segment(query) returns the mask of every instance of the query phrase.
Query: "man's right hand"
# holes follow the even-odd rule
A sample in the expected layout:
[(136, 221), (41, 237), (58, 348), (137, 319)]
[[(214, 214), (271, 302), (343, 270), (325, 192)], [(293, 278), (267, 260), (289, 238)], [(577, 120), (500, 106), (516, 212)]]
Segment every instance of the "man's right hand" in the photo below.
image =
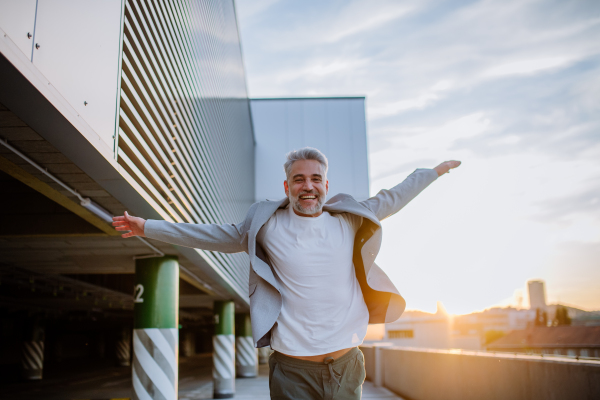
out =
[(121, 235), (124, 239), (125, 238), (136, 236), (145, 237), (144, 232), (144, 228), (146, 220), (142, 218), (130, 216), (125, 210), (124, 216), (117, 216), (113, 217), (113, 225), (117, 231), (130, 231)]

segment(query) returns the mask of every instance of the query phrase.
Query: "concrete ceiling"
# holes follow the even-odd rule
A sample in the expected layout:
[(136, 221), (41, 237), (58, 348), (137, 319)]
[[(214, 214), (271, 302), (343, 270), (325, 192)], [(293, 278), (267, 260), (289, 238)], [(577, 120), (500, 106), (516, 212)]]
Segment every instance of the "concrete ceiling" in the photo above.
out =
[[(34, 296), (28, 287), (23, 293), (23, 284), (14, 277), (14, 271), (31, 276), (39, 282), (52, 282), (64, 278), (72, 282), (81, 282), (81, 287), (96, 288), (98, 293), (105, 289), (114, 291), (115, 284), (108, 284), (109, 279), (93, 279), (89, 276), (122, 276), (116, 281), (131, 282), (135, 269), (134, 257), (151, 253), (151, 249), (135, 238), (123, 239), (111, 226), (80, 206), (75, 196), (4, 146), (0, 146), (0, 185), (2, 192), (0, 199), (0, 217), (4, 223), (0, 226), (0, 279), (4, 278), (4, 288), (11, 281), (13, 287), (0, 298), (0, 304), (18, 304), (22, 307), (52, 309), (95, 309), (102, 308), (89, 297), (75, 300), (73, 296), (57, 297), (41, 291)], [(7, 141), (21, 152), (82, 195), (88, 197), (114, 215), (121, 215), (127, 208), (5, 106), (0, 103), (0, 140)], [(228, 298), (229, 294), (203, 274), (196, 264), (181, 255), (173, 245), (147, 239), (153, 245), (166, 254), (179, 255), (182, 317), (189, 319), (209, 316), (214, 300)], [(127, 310), (131, 309), (131, 293), (116, 290), (117, 308)], [(78, 292), (86, 291), (80, 287)]]

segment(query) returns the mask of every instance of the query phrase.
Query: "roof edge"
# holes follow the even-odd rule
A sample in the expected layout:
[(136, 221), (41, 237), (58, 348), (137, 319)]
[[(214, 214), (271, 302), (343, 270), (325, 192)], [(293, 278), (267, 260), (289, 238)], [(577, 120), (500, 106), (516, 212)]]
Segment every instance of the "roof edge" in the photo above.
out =
[(324, 97), (275, 97), (253, 98), (249, 98), (249, 100), (254, 101), (277, 100), (331, 100), (354, 99), (366, 99), (366, 96), (338, 96), (340, 97), (332, 96), (328, 96)]

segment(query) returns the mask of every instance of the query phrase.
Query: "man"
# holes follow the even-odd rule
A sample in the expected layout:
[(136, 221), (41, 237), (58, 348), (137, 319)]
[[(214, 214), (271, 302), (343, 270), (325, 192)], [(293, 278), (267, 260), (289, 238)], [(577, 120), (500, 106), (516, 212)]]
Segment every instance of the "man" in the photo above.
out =
[(398, 211), (439, 176), (460, 165), (459, 161), (447, 161), (432, 169), (417, 169), (404, 181), (390, 190), (383, 190), (366, 201), (358, 202), (348, 195), (338, 194), (325, 203), (328, 187), (327, 175), (328, 161), (320, 151), (311, 147), (289, 152), (284, 167), (286, 175), (284, 183), (286, 198), (280, 201), (264, 201), (252, 205), (244, 221), (236, 225), (201, 225), (149, 220), (129, 216), (115, 217), (113, 223), (118, 231), (130, 231), (122, 237), (145, 236), (178, 245), (228, 253), (246, 251), (250, 257), (249, 293), (253, 334), (256, 347), (271, 346), (275, 353), (269, 358), (271, 399), (360, 399), (365, 373), (363, 356), (358, 347), (363, 341), (369, 323), (393, 322), (399, 318), (405, 307), (405, 302), (389, 279), (374, 262), (380, 246), (382, 237), (380, 221)]

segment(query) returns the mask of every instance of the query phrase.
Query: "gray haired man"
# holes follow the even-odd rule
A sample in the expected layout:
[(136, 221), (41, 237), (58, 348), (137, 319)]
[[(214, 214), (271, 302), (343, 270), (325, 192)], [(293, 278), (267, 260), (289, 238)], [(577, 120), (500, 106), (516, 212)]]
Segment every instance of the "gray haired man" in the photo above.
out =
[(271, 399), (360, 399), (365, 372), (363, 355), (358, 348), (366, 334), (368, 324), (392, 322), (398, 319), (404, 310), (405, 302), (387, 276), (374, 262), (380, 247), (382, 235), (380, 221), (396, 213), (438, 177), (459, 165), (460, 161), (447, 161), (432, 169), (417, 169), (400, 184), (360, 203), (347, 194), (338, 194), (325, 203), (328, 187), (326, 158), (318, 149), (305, 148), (288, 153), (284, 167), (286, 175), (284, 183), (286, 198), (279, 201), (265, 201), (253, 204), (244, 220), (236, 225), (191, 224), (141, 219), (127, 215), (113, 218), (117, 231), (130, 231), (122, 237), (143, 236), (178, 245), (228, 253), (247, 252), (250, 258), (249, 292), (253, 335), (256, 347), (270, 346), (274, 351), (269, 359)]

